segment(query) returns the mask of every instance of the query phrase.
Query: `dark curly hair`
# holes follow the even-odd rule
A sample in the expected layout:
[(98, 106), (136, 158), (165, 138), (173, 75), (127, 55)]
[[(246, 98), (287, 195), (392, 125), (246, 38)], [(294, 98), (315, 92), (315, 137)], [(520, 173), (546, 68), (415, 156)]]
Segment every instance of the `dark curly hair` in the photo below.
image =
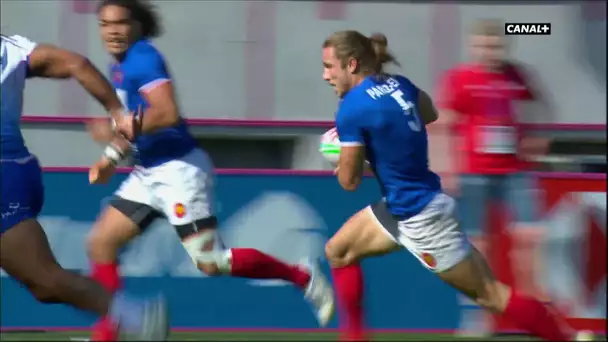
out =
[(130, 14), (131, 19), (140, 23), (142, 30), (142, 36), (145, 38), (155, 38), (161, 36), (163, 32), (161, 25), (161, 21), (154, 5), (150, 2), (146, 0), (102, 0), (97, 9), (98, 14), (104, 7), (113, 5), (114, 6), (118, 6), (128, 10)]

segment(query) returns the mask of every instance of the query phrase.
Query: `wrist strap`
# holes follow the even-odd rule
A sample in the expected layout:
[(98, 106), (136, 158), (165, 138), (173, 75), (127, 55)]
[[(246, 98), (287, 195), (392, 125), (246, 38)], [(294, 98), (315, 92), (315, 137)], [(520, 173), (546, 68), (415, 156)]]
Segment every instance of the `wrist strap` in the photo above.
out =
[(103, 155), (107, 158), (115, 165), (119, 162), (124, 159), (124, 155), (115, 145), (110, 143), (106, 146), (104, 150)]

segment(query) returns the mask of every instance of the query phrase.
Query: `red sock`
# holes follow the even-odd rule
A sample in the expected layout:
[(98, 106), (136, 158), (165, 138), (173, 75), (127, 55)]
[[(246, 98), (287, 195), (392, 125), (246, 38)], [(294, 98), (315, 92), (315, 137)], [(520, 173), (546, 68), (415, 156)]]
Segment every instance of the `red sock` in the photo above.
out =
[(243, 248), (231, 248), (232, 258), (231, 273), (233, 276), (258, 279), (279, 279), (289, 281), (302, 289), (306, 288), (310, 279), (310, 275), (305, 271), (296, 266), (289, 265), (255, 249)]
[[(92, 266), (92, 278), (97, 281), (107, 290), (112, 293), (116, 292), (121, 286), (118, 263), (98, 264), (93, 263)], [(118, 341), (118, 331), (114, 325), (106, 315), (94, 325), (92, 336), (92, 341), (100, 342), (105, 341)]]
[(519, 327), (536, 336), (545, 340), (554, 341), (565, 341), (572, 340), (572, 332), (558, 314), (554, 310), (537, 300), (533, 298), (518, 294), (514, 292), (511, 296), (504, 312), (504, 316)]
[(96, 342), (103, 342), (118, 341), (119, 336), (118, 331), (116, 327), (110, 319), (106, 316), (101, 319), (93, 326), (93, 330), (91, 336), (91, 341)]
[(363, 312), (363, 297), (364, 293), (363, 274), (362, 270), (359, 264), (355, 264), (340, 268), (332, 268), (332, 273), (336, 295), (341, 310), (340, 315), (340, 322), (341, 340), (346, 341), (353, 341), (366, 340)]
[(112, 293), (116, 292), (122, 285), (120, 280), (119, 269), (118, 263), (114, 263), (100, 264), (92, 263), (92, 272), (91, 277), (102, 285), (107, 290)]

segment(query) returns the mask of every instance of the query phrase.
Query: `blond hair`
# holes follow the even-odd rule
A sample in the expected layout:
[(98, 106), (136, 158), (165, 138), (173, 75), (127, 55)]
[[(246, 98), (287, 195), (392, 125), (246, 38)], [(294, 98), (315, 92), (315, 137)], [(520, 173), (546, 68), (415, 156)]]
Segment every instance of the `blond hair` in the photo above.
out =
[(327, 38), (323, 44), (323, 48), (333, 47), (336, 58), (341, 61), (341, 66), (344, 68), (350, 58), (355, 59), (358, 63), (359, 72), (366, 73), (382, 73), (384, 65), (391, 63), (396, 65), (400, 65), (396, 58), (392, 55), (388, 49), (388, 41), (385, 35), (380, 33), (376, 33), (368, 37), (357, 31), (350, 30), (340, 31), (334, 33)]
[(492, 19), (484, 19), (482, 20), (477, 20), (473, 25), (471, 30), (471, 34), (477, 36), (503, 36), (504, 32), (504, 24), (500, 20)]

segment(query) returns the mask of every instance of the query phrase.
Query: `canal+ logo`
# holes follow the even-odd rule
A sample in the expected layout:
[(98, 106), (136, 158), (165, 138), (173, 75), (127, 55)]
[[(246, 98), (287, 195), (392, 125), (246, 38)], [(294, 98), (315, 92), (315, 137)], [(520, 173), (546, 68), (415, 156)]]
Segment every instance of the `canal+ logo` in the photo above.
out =
[(505, 35), (551, 35), (551, 23), (505, 23)]

